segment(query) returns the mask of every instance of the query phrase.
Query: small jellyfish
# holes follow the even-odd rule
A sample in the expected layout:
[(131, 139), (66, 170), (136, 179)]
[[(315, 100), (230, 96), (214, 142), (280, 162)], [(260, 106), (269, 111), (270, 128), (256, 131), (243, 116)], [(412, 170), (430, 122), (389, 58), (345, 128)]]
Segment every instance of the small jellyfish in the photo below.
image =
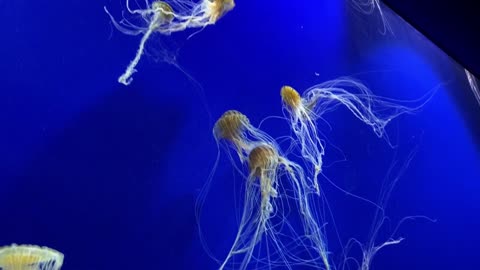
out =
[[(238, 269), (246, 269), (251, 261), (255, 247), (261, 242), (264, 235), (269, 238), (266, 242), (271, 242), (276, 255), (267, 254), (269, 260), (268, 265), (279, 264), (288, 266), (313, 264), (317, 268), (330, 269), (328, 254), (326, 246), (325, 236), (315, 219), (308, 201), (308, 196), (303, 188), (304, 184), (303, 172), (300, 166), (283, 157), (269, 144), (258, 143), (248, 154), (248, 162), (249, 172), (246, 182), (244, 205), (242, 216), (239, 226), (238, 232), (231, 249), (219, 269), (224, 269), (234, 256), (244, 254)], [(279, 194), (279, 190), (286, 190), (280, 181), (282, 176), (290, 181), (293, 191), (292, 198), (297, 203), (297, 207), (303, 226), (304, 236), (300, 238), (300, 232), (292, 230), (288, 234), (284, 232), (281, 233), (279, 228), (283, 226), (290, 228), (286, 219), (286, 212), (283, 207), (289, 204), (278, 197), (288, 197), (288, 194)], [(291, 243), (283, 243), (282, 239), (277, 236), (283, 234), (288, 236), (290, 240), (306, 249), (310, 249), (319, 253), (313, 258), (303, 259), (293, 254), (295, 249)], [(322, 265), (315, 262), (316, 258), (321, 258)], [(279, 221), (279, 225), (270, 219), (274, 217)]]
[[(229, 252), (221, 264), (220, 270), (237, 261), (232, 258), (238, 256), (244, 256), (235, 268), (246, 269), (253, 258), (258, 259), (255, 264), (264, 263), (268, 265), (278, 264), (285, 265), (314, 265), (318, 268), (330, 269), (325, 235), (315, 219), (316, 211), (311, 209), (304, 172), (301, 166), (290, 160), (283, 154), (275, 140), (264, 132), (253, 126), (245, 115), (235, 110), (231, 110), (224, 113), (215, 124), (213, 131), (214, 136), (219, 144), (227, 143), (238, 154), (241, 164), (248, 164), (248, 173), (245, 177), (245, 191), (243, 203), (243, 210), (237, 234)], [(254, 250), (264, 236), (268, 237), (267, 243), (273, 243), (274, 253), (268, 253), (268, 261), (262, 261), (252, 254)], [(301, 221), (303, 236), (289, 225), (286, 216), (295, 205)], [(295, 254), (298, 245), (316, 252), (315, 258), (303, 259)], [(289, 243), (283, 243), (279, 236), (289, 236)], [(289, 230), (289, 233), (281, 232), (281, 228)], [(271, 221), (273, 216), (277, 222)], [(320, 263), (315, 262), (320, 257)], [(224, 149), (228, 151), (228, 146)]]
[[(255, 247), (261, 240), (262, 236), (267, 229), (267, 223), (273, 210), (271, 202), (271, 198), (277, 196), (276, 186), (276, 173), (279, 160), (278, 156), (273, 148), (267, 145), (259, 145), (250, 151), (248, 161), (250, 172), (246, 184), (244, 207), (243, 215), (241, 219), (237, 236), (229, 253), (220, 267), (222, 270), (234, 255), (245, 254), (239, 269), (246, 269), (251, 259)], [(255, 186), (255, 179), (258, 179), (260, 186), (258, 191)], [(260, 194), (260, 206), (257, 208), (258, 194)]]
[(250, 174), (251, 176), (259, 179), (260, 185), (261, 203), (262, 215), (267, 216), (271, 213), (272, 209), (272, 205), (270, 203), (270, 197), (277, 197), (277, 192), (274, 187), (275, 175), (271, 175), (275, 172), (278, 165), (279, 159), (278, 155), (273, 148), (267, 145), (261, 145), (256, 147), (249, 153), (249, 157), (248, 162)]
[[(128, 13), (134, 18), (124, 18), (118, 22), (111, 14), (105, 6), (104, 11), (107, 13), (116, 29), (125, 34), (130, 35), (143, 35), (135, 56), (128, 66), (125, 71), (118, 79), (120, 83), (127, 85), (131, 83), (133, 74), (137, 71), (136, 68), (145, 50), (145, 45), (147, 41), (153, 33), (159, 33), (165, 35), (169, 35), (172, 33), (182, 31), (188, 28), (201, 28), (215, 23), (225, 14), (234, 8), (235, 4), (233, 0), (203, 0), (197, 3), (185, 1), (175, 0), (170, 4), (164, 1), (155, 1), (151, 4), (146, 1), (146, 7), (142, 9), (132, 9), (130, 6), (130, 0), (126, 0), (126, 6)], [(139, 21), (137, 23), (130, 22), (133, 20)]]
[(0, 250), (0, 269), (7, 270), (32, 270), (36, 269), (51, 270), (57, 270), (61, 269), (63, 262), (63, 254), (55, 250), (46, 247), (42, 247), (31, 245), (20, 245), (12, 244), (11, 246), (1, 247)]
[(281, 95), (284, 106), (290, 115), (290, 121), (291, 127), (298, 139), (301, 147), (301, 153), (308, 163), (313, 164), (313, 176), (311, 184), (317, 195), (320, 191), (317, 179), (322, 170), (323, 158), (325, 152), (323, 143), (318, 135), (315, 122), (316, 118), (315, 114), (312, 110), (311, 105), (304, 104), (304, 101), (298, 92), (290, 86), (283, 86), (281, 89)]
[(232, 143), (236, 147), (239, 152), (242, 148), (247, 147), (243, 143), (245, 139), (244, 132), (249, 126), (249, 121), (247, 117), (241, 113), (237, 111), (233, 110), (229, 110), (222, 115), (215, 124), (213, 132), (214, 136), (217, 140), (224, 139)]
[[(382, 137), (392, 146), (385, 129), (389, 122), (401, 115), (414, 113), (420, 109), (430, 100), (433, 95), (434, 91), (432, 91), (420, 99), (412, 101), (402, 101), (373, 95), (369, 89), (362, 83), (350, 78), (340, 78), (329, 81), (314, 86), (308, 89), (301, 96), (295, 89), (290, 86), (284, 86), (281, 90), (281, 95), (285, 110), (289, 114), (288, 119), (292, 130), (299, 142), (302, 156), (308, 162), (313, 165), (313, 188), (317, 193), (320, 191), (317, 176), (322, 173), (323, 157), (325, 153), (325, 144), (319, 136), (316, 124), (316, 121), (320, 119), (327, 113), (336, 109), (339, 105), (343, 105), (357, 118), (366, 124), (370, 126), (378, 137)], [(414, 103), (412, 107), (401, 105), (403, 103)]]

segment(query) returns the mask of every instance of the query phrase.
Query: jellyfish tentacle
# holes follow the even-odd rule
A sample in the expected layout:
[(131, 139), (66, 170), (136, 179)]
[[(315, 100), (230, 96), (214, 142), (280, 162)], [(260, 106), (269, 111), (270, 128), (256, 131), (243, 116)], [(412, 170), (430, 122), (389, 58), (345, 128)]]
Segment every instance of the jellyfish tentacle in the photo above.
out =
[(203, 28), (214, 23), (225, 14), (234, 8), (235, 4), (233, 0), (203, 0), (198, 3), (194, 2), (172, 1), (180, 9), (175, 12), (170, 4), (164, 1), (155, 1), (150, 4), (146, 0), (144, 9), (139, 8), (134, 10), (131, 6), (130, 0), (126, 0), (126, 10), (129, 14), (142, 20), (144, 25), (134, 25), (127, 20), (127, 23), (118, 23), (105, 6), (104, 9), (111, 20), (115, 28), (121, 32), (128, 35), (137, 35), (144, 33), (134, 58), (127, 67), (124, 73), (118, 78), (118, 82), (128, 86), (131, 83), (133, 74), (137, 71), (135, 68), (142, 57), (145, 45), (150, 36), (155, 33), (159, 33), (163, 35), (169, 35), (190, 28)]

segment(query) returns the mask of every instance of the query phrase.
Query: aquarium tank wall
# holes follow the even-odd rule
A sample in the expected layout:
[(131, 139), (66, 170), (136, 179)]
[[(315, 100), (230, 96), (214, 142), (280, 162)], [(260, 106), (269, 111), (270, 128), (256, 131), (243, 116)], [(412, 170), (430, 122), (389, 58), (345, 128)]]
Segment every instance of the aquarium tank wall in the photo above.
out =
[(328, 270), (407, 269), (480, 269), (476, 247), (480, 239), (480, 140), (478, 129), (480, 98), (477, 78), (379, 0), (304, 0), (298, 1), (206, 0), (140, 1), (108, 0), (88, 3), (84, 1), (0, 1), (0, 20), (3, 26), (0, 71), (1, 94), (0, 187), (0, 269), (208, 269), (324, 269)]

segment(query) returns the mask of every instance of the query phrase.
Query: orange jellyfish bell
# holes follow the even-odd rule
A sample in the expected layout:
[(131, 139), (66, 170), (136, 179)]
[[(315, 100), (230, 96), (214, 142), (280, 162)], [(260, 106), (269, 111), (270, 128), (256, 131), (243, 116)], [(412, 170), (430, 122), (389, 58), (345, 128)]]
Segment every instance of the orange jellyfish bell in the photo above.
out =
[(210, 20), (213, 24), (214, 23), (218, 20), (225, 14), (230, 11), (235, 7), (235, 3), (234, 0), (210, 0), (211, 2), (211, 16)]
[(234, 143), (238, 140), (241, 139), (242, 133), (246, 127), (249, 123), (248, 118), (243, 114), (238, 111), (234, 110), (229, 110), (224, 113), (216, 122), (214, 128), (214, 134), (217, 139), (223, 139), (228, 140)]
[(255, 176), (260, 177), (263, 171), (275, 169), (277, 162), (278, 164), (278, 159), (277, 155), (275, 151), (271, 146), (265, 145), (261, 145), (253, 148), (249, 155), (249, 169), (251, 174)]
[(283, 86), (281, 89), (281, 96), (283, 101), (286, 105), (288, 108), (293, 110), (297, 108), (301, 105), (302, 100), (300, 95), (293, 87), (289, 86)]

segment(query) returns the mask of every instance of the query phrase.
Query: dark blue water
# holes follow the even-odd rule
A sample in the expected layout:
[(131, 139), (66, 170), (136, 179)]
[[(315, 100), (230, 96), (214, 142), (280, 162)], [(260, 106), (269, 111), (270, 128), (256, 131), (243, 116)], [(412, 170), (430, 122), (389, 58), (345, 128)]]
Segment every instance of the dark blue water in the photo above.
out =
[[(319, 125), (326, 137), (344, 153), (346, 161), (335, 163), (340, 152), (327, 149), (325, 173), (344, 189), (374, 200), (393, 160), (405, 161), (409, 152), (417, 149), (416, 155), (394, 189), (387, 210), (393, 226), (404, 216), (424, 215), (437, 221), (416, 220), (404, 224), (398, 234), (406, 238), (401, 244), (385, 248), (375, 259), (371, 269), (480, 269), (477, 257), (480, 219), (480, 151), (477, 108), (462, 68), (398, 17), (386, 11), (394, 33), (381, 34), (382, 21), (375, 13), (369, 16), (352, 9), (350, 2), (329, 0), (319, 1), (238, 1), (236, 8), (217, 23), (186, 41), (184, 32), (167, 40), (180, 47), (176, 63), (200, 84), (195, 83), (176, 67), (147, 56), (142, 59), (132, 84), (128, 88), (117, 83), (117, 78), (134, 55), (140, 38), (124, 35), (113, 28), (103, 9), (104, 4), (118, 16), (124, 3), (120, 1), (15, 1), (0, 1), (2, 33), (0, 72), (0, 158), (0, 246), (18, 242), (48, 246), (65, 253), (64, 269), (215, 269), (219, 265), (206, 254), (200, 242), (194, 208), (196, 199), (210, 172), (217, 156), (217, 146), (212, 135), (213, 122), (227, 109), (241, 110), (257, 126), (266, 116), (281, 115), (280, 86), (289, 84), (301, 91), (315, 84), (344, 75), (352, 75), (366, 83), (375, 94), (400, 99), (415, 99), (437, 87), (437, 92), (419, 113), (398, 117), (386, 130), (397, 147), (393, 149), (346, 110), (340, 109), (325, 116), (331, 127)], [(231, 246), (237, 229), (236, 217), (241, 210), (234, 200), (242, 196), (239, 186), (241, 180), (224, 154), (215, 173), (201, 223), (209, 247), (217, 258), (223, 259)], [(343, 240), (353, 235), (366, 242), (372, 216), (367, 207), (324, 183)], [(262, 128), (274, 136), (290, 135), (289, 127), (282, 121), (268, 120)], [(156, 49), (153, 39), (149, 45), (152, 52)], [(357, 203), (367, 212), (357, 211)]]

